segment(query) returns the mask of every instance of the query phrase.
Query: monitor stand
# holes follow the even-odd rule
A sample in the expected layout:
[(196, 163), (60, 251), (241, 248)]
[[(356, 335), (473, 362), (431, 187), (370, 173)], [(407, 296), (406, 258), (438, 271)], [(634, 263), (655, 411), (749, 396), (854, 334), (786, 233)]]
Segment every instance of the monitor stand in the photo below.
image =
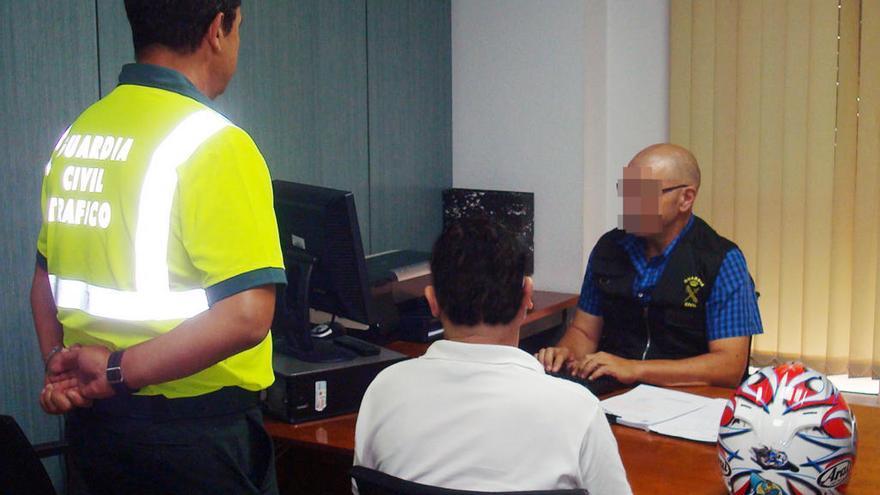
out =
[(293, 247), (284, 251), (288, 287), (277, 287), (275, 311), (272, 327), (275, 338), (274, 347), (277, 352), (301, 361), (312, 363), (333, 363), (349, 361), (357, 357), (354, 352), (336, 345), (329, 339), (314, 338), (311, 332), (312, 325), (309, 320), (309, 302), (310, 280), (313, 269), (318, 259), (301, 248)]

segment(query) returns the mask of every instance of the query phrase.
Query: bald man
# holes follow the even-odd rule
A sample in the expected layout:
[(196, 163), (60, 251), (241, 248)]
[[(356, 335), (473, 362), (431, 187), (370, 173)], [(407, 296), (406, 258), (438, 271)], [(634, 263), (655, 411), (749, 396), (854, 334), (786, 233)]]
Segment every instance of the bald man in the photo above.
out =
[(541, 349), (536, 356), (548, 372), (568, 374), (592, 381), (602, 378), (625, 384), (639, 382), (664, 386), (685, 385), (710, 385), (734, 387), (740, 383), (747, 365), (751, 336), (762, 332), (755, 291), (743, 254), (733, 242), (720, 236), (692, 211), (700, 186), (700, 171), (696, 159), (687, 149), (671, 144), (655, 144), (639, 152), (623, 170), (623, 179), (618, 182), (618, 194), (624, 198), (620, 227), (607, 233), (597, 242), (590, 256), (575, 317), (557, 346)]

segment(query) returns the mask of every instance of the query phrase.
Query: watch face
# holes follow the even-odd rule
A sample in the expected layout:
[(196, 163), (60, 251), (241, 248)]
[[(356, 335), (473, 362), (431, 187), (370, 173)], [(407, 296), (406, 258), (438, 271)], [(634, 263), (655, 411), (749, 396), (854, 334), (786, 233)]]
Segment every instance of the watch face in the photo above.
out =
[(122, 371), (120, 367), (114, 367), (112, 368), (107, 368), (106, 372), (106, 376), (109, 383), (114, 384), (118, 383), (122, 383), (123, 379)]

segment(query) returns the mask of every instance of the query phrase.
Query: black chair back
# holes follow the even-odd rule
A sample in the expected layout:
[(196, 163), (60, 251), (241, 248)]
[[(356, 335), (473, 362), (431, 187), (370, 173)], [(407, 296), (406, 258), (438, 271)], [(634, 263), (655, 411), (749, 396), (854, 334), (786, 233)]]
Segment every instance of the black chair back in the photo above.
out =
[(50, 478), (41, 461), (39, 455), (15, 420), (12, 416), (0, 415), (0, 471), (0, 493), (7, 495), (57, 495)]
[(351, 471), (351, 475), (357, 483), (359, 495), (576, 495), (586, 495), (587, 491), (583, 489), (568, 489), (508, 492), (492, 492), (461, 490), (450, 489), (431, 486), (401, 479), (382, 472), (361, 466), (354, 466)]

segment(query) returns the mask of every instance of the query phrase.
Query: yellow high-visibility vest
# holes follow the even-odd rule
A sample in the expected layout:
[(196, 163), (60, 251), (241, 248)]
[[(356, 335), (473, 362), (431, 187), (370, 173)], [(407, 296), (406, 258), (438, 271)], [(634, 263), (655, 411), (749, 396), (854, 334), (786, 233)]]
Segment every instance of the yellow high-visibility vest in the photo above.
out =
[[(205, 98), (179, 72), (156, 66), (134, 64), (124, 67), (119, 86), (80, 115), (59, 140), (45, 169), (42, 193), (43, 221), (38, 242), (38, 262), (45, 262), (64, 333), (64, 344), (98, 344), (112, 349), (127, 348), (174, 329), (180, 323), (208, 309), (213, 302), (256, 286), (286, 282), (273, 205), (271, 182), (265, 161), (248, 134), (205, 104)], [(271, 334), (262, 343), (188, 377), (142, 388), (139, 394), (184, 397), (202, 395), (230, 385), (252, 390), (264, 389), (273, 382)]]

